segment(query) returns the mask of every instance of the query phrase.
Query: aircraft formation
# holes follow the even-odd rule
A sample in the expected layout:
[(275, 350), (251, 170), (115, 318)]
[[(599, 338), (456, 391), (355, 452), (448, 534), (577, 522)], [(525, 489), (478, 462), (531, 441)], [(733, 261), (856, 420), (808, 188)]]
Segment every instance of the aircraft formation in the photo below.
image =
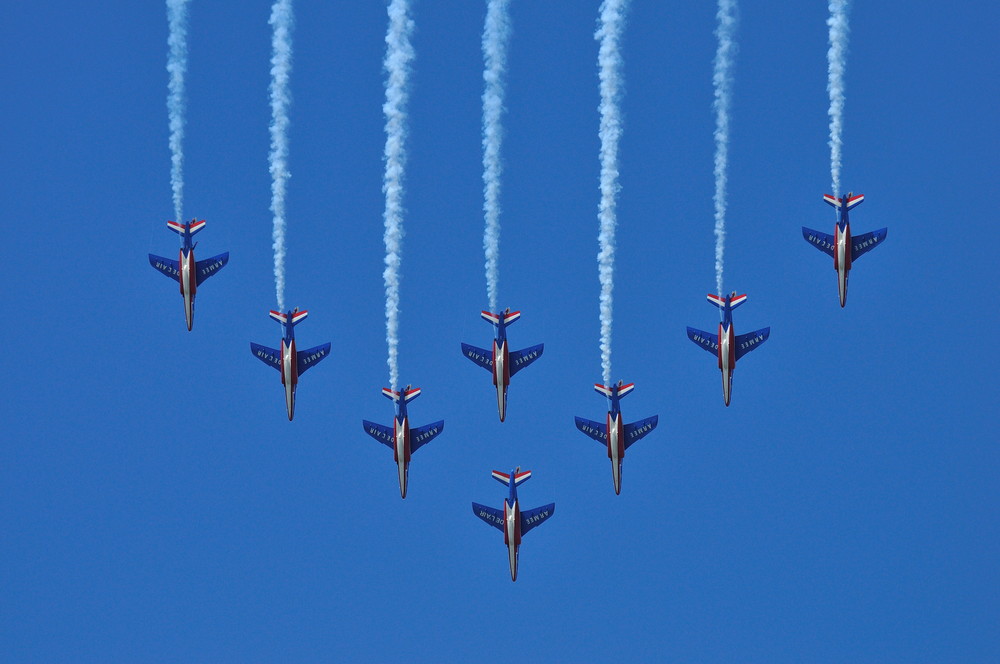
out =
[[(654, 430), (659, 422), (656, 414), (626, 425), (620, 406), (621, 399), (636, 389), (634, 383), (594, 384), (594, 390), (609, 402), (605, 421), (600, 423), (581, 417), (574, 418), (577, 429), (604, 446), (611, 462), (614, 493), (621, 493), (622, 465), (628, 448)], [(506, 419), (508, 389), (512, 377), (543, 355), (544, 343), (519, 350), (510, 350), (506, 328), (521, 318), (521, 312), (506, 309), (502, 312), (481, 311), (481, 317), (495, 328), (491, 351), (461, 342), (461, 353), (471, 361), (491, 373), (501, 423)], [(715, 356), (721, 373), (724, 405), (729, 407), (732, 395), (732, 377), (738, 360), (769, 339), (770, 326), (737, 336), (731, 312), (747, 301), (747, 295), (734, 292), (724, 296), (708, 293), (707, 300), (721, 311), (721, 321), (715, 334), (687, 326), (687, 335), (694, 343)], [(411, 429), (407, 405), (421, 394), (421, 389), (409, 386), (382, 388), (382, 394), (394, 404), (392, 427), (362, 420), (364, 432), (391, 449), (397, 467), (400, 495), (406, 498), (411, 455), (444, 431), (444, 420)], [(833, 235), (802, 227), (804, 240), (834, 258), (841, 308), (846, 305), (848, 275), (854, 261), (886, 240), (887, 227), (855, 237), (850, 232), (849, 211), (863, 202), (864, 196), (850, 193), (840, 198), (824, 194), (824, 200), (839, 212)], [(251, 355), (280, 372), (288, 418), (294, 420), (296, 390), (300, 375), (330, 355), (331, 344), (327, 342), (299, 352), (293, 329), (308, 316), (308, 311), (296, 308), (285, 312), (271, 310), (268, 315), (283, 327), (279, 350), (250, 342)], [(179, 283), (187, 329), (193, 329), (196, 288), (227, 265), (230, 253), (226, 252), (201, 261), (195, 261), (193, 236), (204, 228), (207, 221), (194, 219), (189, 224), (167, 221), (168, 228), (181, 236), (182, 242), (177, 261), (149, 254), (150, 266)], [(532, 475), (518, 468), (508, 474), (494, 470), (491, 475), (510, 489), (502, 510), (472, 502), (474, 515), (503, 532), (512, 581), (516, 581), (521, 537), (554, 514), (555, 504), (521, 511), (516, 488)]]

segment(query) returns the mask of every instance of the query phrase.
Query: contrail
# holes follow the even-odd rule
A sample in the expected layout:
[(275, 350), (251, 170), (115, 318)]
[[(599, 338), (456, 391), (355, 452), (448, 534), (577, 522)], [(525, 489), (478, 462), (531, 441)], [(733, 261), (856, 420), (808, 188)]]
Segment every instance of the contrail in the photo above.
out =
[(829, 4), (830, 16), (826, 22), (829, 28), (828, 73), (828, 89), (830, 100), (829, 114), (830, 122), (831, 176), (834, 196), (840, 196), (840, 177), (842, 154), (843, 111), (845, 102), (844, 76), (846, 68), (846, 56), (849, 32), (848, 18), (849, 0), (830, 0)]
[(733, 77), (732, 72), (736, 47), (734, 36), (737, 23), (737, 7), (736, 0), (719, 0), (717, 15), (718, 24), (715, 32), (718, 42), (713, 74), (714, 94), (713, 108), (716, 114), (714, 172), (715, 184), (714, 201), (715, 228), (715, 265), (717, 288), (717, 293), (721, 298), (723, 291), (724, 247), (725, 241), (725, 217), (727, 205), (727, 184), (729, 129), (729, 115)]
[(272, 115), (270, 130), (271, 140), (269, 158), (269, 168), (272, 178), (272, 193), (273, 231), (274, 269), (277, 303), (279, 311), (285, 311), (285, 258), (286, 254), (285, 235), (286, 230), (285, 207), (286, 182), (290, 176), (287, 165), (288, 151), (287, 131), (289, 123), (288, 110), (291, 100), (288, 85), (291, 71), (292, 49), (291, 35), (293, 23), (292, 0), (275, 0), (269, 22), (273, 27), (272, 44), (270, 96)]
[(170, 136), (169, 143), (171, 154), (171, 179), (175, 220), (183, 224), (183, 142), (185, 118), (185, 77), (187, 66), (187, 0), (167, 0), (167, 12), (169, 28), (167, 70), (169, 74), (167, 104)]
[(618, 144), (622, 129), (618, 102), (622, 93), (621, 67), (622, 63), (619, 47), (619, 41), (629, 0), (603, 0), (600, 9), (600, 25), (594, 36), (599, 39), (600, 123), (599, 136), (601, 141), (600, 154), (601, 168), (600, 179), (601, 199), (599, 205), (599, 278), (601, 286), (600, 298), (601, 348), (603, 379), (606, 385), (611, 385), (611, 356), (614, 260), (616, 219), (616, 196), (619, 189), (617, 156)]
[(386, 197), (384, 242), (386, 247), (384, 278), (386, 294), (386, 319), (388, 354), (387, 362), (390, 372), (390, 387), (394, 389), (399, 385), (398, 356), (399, 272), (403, 234), (402, 219), (403, 181), (406, 161), (405, 142), (407, 130), (408, 73), (414, 53), (410, 41), (414, 22), (409, 18), (408, 0), (392, 0), (388, 8), (389, 24), (385, 40), (387, 45), (384, 67), (388, 75), (386, 83), (386, 99), (383, 109), (386, 119), (385, 169), (383, 191)]
[(500, 213), (500, 193), (502, 166), (500, 155), (503, 133), (501, 120), (505, 91), (506, 51), (510, 30), (508, 8), (509, 0), (489, 0), (482, 44), (485, 66), (484, 73), (485, 89), (482, 97), (483, 105), (483, 165), (485, 226), (484, 237), (485, 264), (490, 311), (498, 312), (498, 301)]

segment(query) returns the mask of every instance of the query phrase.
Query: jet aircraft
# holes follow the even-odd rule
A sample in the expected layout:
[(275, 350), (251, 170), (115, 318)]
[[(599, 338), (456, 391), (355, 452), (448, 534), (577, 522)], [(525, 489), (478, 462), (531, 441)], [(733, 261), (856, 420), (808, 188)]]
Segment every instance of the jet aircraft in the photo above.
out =
[(605, 425), (580, 417), (575, 418), (577, 429), (607, 447), (608, 456), (611, 460), (614, 486), (616, 495), (620, 494), (621, 486), (621, 469), (625, 452), (629, 446), (649, 433), (657, 426), (659, 416), (652, 416), (631, 424), (624, 424), (620, 408), (620, 400), (634, 389), (634, 383), (624, 385), (620, 380), (617, 385), (607, 386), (600, 384), (594, 384), (595, 391), (608, 399), (609, 407)]
[(810, 229), (802, 227), (803, 236), (806, 241), (833, 258), (834, 267), (838, 274), (838, 287), (841, 307), (845, 307), (849, 272), (855, 260), (883, 242), (887, 235), (887, 227), (855, 237), (850, 234), (849, 211), (864, 202), (864, 195), (855, 195), (850, 191), (845, 197), (838, 198), (831, 195), (824, 195), (824, 200), (839, 212), (834, 236)]
[(207, 221), (192, 219), (191, 223), (185, 224), (167, 220), (167, 227), (181, 236), (182, 244), (177, 261), (150, 254), (149, 259), (151, 266), (179, 283), (180, 292), (183, 298), (187, 328), (190, 332), (193, 326), (194, 302), (197, 288), (205, 280), (216, 273), (227, 264), (229, 256), (228, 252), (200, 261), (195, 261), (194, 252), (197, 243), (191, 241), (193, 236), (205, 227)]
[(284, 331), (280, 351), (250, 342), (251, 352), (264, 363), (280, 371), (282, 383), (285, 389), (286, 406), (289, 422), (293, 419), (295, 403), (295, 393), (299, 376), (307, 370), (329, 355), (331, 344), (327, 343), (302, 351), (297, 351), (294, 335), (294, 327), (308, 316), (308, 311), (296, 308), (286, 313), (281, 313), (273, 310), (269, 312), (270, 317), (280, 323)]
[(395, 460), (397, 464), (401, 497), (405, 499), (407, 491), (408, 466), (411, 458), (411, 454), (440, 434), (444, 426), (444, 420), (417, 428), (411, 429), (408, 421), (407, 404), (421, 394), (420, 388), (411, 389), (411, 385), (407, 385), (405, 389), (394, 391), (389, 388), (382, 388), (382, 394), (394, 402), (396, 412), (392, 429), (363, 419), (364, 430), (374, 439), (393, 449)]
[(727, 407), (730, 403), (732, 377), (737, 361), (747, 353), (755, 349), (769, 338), (770, 327), (741, 335), (735, 335), (733, 327), (732, 310), (746, 301), (747, 294), (737, 296), (735, 291), (724, 298), (711, 294), (707, 295), (708, 301), (722, 310), (723, 319), (719, 326), (717, 336), (687, 326), (687, 333), (690, 339), (698, 345), (717, 357), (722, 376), (724, 400)]
[(473, 513), (488, 524), (504, 532), (504, 540), (507, 547), (512, 581), (516, 581), (517, 575), (519, 548), (522, 536), (551, 517), (555, 507), (554, 503), (522, 512), (519, 505), (517, 495), (517, 486), (531, 478), (531, 471), (520, 472), (520, 466), (508, 474), (493, 470), (492, 477), (509, 488), (509, 497), (505, 499), (503, 511), (472, 502)]
[(505, 419), (507, 390), (510, 380), (517, 372), (526, 367), (543, 354), (544, 343), (517, 351), (510, 351), (505, 328), (520, 318), (521, 311), (511, 312), (508, 307), (503, 313), (481, 312), (482, 318), (496, 327), (496, 332), (492, 352), (465, 343), (461, 344), (463, 354), (476, 364), (491, 372), (493, 376), (493, 383), (496, 387), (499, 418), (502, 423)]

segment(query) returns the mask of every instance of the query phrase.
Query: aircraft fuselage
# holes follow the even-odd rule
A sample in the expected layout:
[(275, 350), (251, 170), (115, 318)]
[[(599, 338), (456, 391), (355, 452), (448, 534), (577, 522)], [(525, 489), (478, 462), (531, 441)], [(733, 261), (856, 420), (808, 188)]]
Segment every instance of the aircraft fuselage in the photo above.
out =
[(500, 340), (495, 339), (493, 346), (493, 381), (497, 391), (497, 402), (500, 421), (503, 422), (505, 418), (506, 402), (506, 395), (510, 380), (509, 363), (509, 351), (506, 339)]
[(718, 347), (718, 361), (722, 376), (722, 382), (725, 405), (730, 405), (732, 377), (736, 362), (735, 353), (736, 347), (734, 329), (730, 320), (719, 324)]
[(289, 421), (293, 420), (295, 401), (295, 393), (297, 385), (298, 375), (297, 355), (294, 337), (290, 339), (283, 338), (281, 346), (281, 380), (285, 388), (286, 406)]
[(841, 307), (845, 307), (846, 301), (849, 272), (851, 268), (852, 256), (852, 245), (850, 225), (846, 220), (835, 227), (835, 239), (834, 266), (838, 274), (838, 287)]
[(519, 546), (521, 542), (521, 524), (520, 511), (518, 502), (515, 498), (512, 504), (506, 500), (504, 503), (504, 533), (505, 543), (508, 548), (509, 562), (512, 581), (516, 581), (517, 573)]
[(405, 499), (407, 490), (408, 466), (411, 458), (410, 435), (410, 429), (407, 416), (401, 419), (397, 417), (394, 420), (394, 459), (397, 463), (401, 497)]
[(179, 252), (179, 289), (184, 301), (184, 306), (187, 329), (191, 332), (193, 325), (193, 317), (194, 301), (197, 287), (196, 266), (193, 247), (186, 250), (182, 248)]
[(620, 494), (621, 484), (621, 472), (623, 459), (625, 455), (624, 432), (624, 426), (622, 416), (620, 412), (609, 412), (607, 416), (607, 435), (608, 455), (611, 460), (614, 486), (616, 495)]

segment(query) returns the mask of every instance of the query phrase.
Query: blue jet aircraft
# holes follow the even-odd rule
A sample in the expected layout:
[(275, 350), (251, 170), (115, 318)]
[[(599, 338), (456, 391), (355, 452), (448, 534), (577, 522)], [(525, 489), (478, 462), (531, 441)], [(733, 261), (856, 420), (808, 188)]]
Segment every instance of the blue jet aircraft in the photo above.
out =
[(735, 336), (731, 311), (746, 301), (747, 294), (737, 296), (735, 291), (723, 299), (713, 294), (707, 294), (708, 301), (722, 310), (723, 319), (720, 323), (717, 336), (687, 326), (687, 334), (692, 341), (717, 357), (722, 376), (724, 399), (726, 407), (730, 404), (732, 376), (737, 361), (747, 353), (755, 349), (769, 338), (770, 326), (747, 334)]
[(491, 372), (493, 377), (493, 382), (496, 387), (499, 418), (502, 423), (505, 419), (507, 390), (511, 377), (541, 356), (544, 348), (544, 343), (518, 351), (509, 351), (505, 328), (520, 318), (521, 311), (511, 312), (508, 307), (503, 313), (481, 312), (482, 318), (496, 327), (496, 335), (491, 352), (465, 343), (461, 344), (463, 354), (476, 364)]
[(519, 467), (508, 474), (493, 470), (492, 477), (509, 488), (509, 496), (505, 501), (503, 511), (473, 502), (472, 506), (474, 514), (490, 525), (504, 532), (504, 540), (508, 550), (510, 569), (512, 581), (517, 581), (518, 553), (522, 536), (548, 519), (554, 512), (554, 503), (522, 512), (519, 506), (517, 495), (517, 486), (531, 478), (531, 471), (521, 472)]
[(183, 298), (187, 328), (190, 332), (193, 326), (194, 302), (197, 288), (205, 280), (216, 273), (227, 264), (229, 256), (228, 252), (200, 261), (194, 260), (194, 250), (197, 244), (192, 241), (193, 236), (205, 227), (206, 221), (193, 219), (188, 225), (172, 221), (167, 222), (168, 228), (181, 236), (182, 244), (177, 261), (150, 254), (149, 259), (151, 266), (179, 283), (180, 292)]
[(394, 402), (396, 412), (393, 428), (386, 427), (363, 419), (364, 430), (373, 438), (391, 448), (397, 465), (401, 497), (405, 499), (407, 492), (408, 466), (411, 458), (411, 454), (443, 432), (444, 420), (417, 428), (411, 429), (408, 421), (407, 404), (421, 394), (420, 388), (411, 389), (411, 385), (407, 385), (405, 389), (394, 391), (389, 388), (382, 388), (382, 394)]
[(605, 446), (612, 465), (613, 479), (616, 496), (621, 493), (621, 469), (625, 452), (631, 445), (645, 436), (657, 426), (658, 416), (652, 416), (631, 424), (624, 424), (620, 408), (620, 400), (634, 389), (634, 383), (624, 385), (620, 380), (617, 385), (607, 386), (600, 384), (594, 384), (594, 390), (608, 399), (609, 409), (605, 425), (580, 417), (575, 418), (577, 429)]
[(286, 406), (289, 422), (293, 419), (295, 403), (295, 393), (299, 376), (330, 354), (331, 343), (327, 343), (302, 351), (297, 351), (294, 335), (294, 327), (308, 316), (308, 311), (296, 309), (283, 313), (272, 310), (269, 313), (270, 317), (280, 323), (284, 332), (280, 351), (251, 342), (250, 345), (252, 354), (266, 364), (280, 371), (282, 383), (285, 389)]
[(838, 283), (840, 302), (842, 309), (846, 304), (848, 277), (853, 261), (882, 243), (887, 235), (887, 227), (852, 238), (849, 220), (849, 211), (863, 202), (865, 195), (854, 195), (851, 191), (845, 197), (839, 198), (829, 195), (824, 195), (824, 200), (839, 212), (834, 237), (802, 226), (803, 237), (809, 243), (833, 258), (834, 267), (838, 274)]

